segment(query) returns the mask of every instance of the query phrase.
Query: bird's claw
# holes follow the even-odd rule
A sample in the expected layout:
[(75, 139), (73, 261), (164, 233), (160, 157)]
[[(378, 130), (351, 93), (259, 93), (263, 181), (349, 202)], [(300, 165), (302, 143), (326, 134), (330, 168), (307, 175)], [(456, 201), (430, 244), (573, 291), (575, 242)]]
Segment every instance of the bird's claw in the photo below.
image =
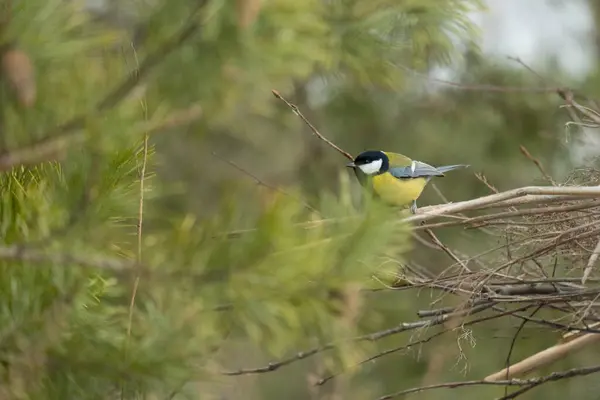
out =
[(410, 211), (412, 214), (416, 214), (417, 208), (416, 201), (413, 201), (410, 207)]

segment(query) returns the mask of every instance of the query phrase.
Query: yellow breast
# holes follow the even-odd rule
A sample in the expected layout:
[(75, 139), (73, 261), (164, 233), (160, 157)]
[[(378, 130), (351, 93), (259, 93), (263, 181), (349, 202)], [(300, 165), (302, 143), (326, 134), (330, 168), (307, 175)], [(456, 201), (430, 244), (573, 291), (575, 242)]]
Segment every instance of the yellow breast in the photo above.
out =
[(426, 185), (427, 182), (425, 178), (420, 178), (400, 180), (388, 173), (374, 176), (372, 179), (373, 190), (377, 196), (390, 205), (397, 206), (408, 206), (414, 200), (418, 199)]

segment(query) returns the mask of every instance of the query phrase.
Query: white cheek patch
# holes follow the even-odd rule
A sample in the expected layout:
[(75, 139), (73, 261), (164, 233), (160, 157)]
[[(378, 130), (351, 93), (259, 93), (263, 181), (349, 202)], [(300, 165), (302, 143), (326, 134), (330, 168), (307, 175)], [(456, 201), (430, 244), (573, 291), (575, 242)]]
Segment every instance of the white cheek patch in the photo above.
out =
[(379, 172), (381, 168), (383, 161), (384, 160), (379, 159), (367, 164), (361, 165), (359, 165), (359, 167), (364, 174), (368, 175), (373, 175)]
[(412, 161), (411, 166), (411, 174), (413, 174), (413, 176), (416, 169), (416, 162), (414, 161)]

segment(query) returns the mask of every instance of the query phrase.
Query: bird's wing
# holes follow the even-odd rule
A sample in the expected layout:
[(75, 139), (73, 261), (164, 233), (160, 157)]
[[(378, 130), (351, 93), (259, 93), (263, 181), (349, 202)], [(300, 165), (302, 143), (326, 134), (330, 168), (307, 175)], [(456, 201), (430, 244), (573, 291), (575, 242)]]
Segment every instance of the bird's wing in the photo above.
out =
[(413, 178), (426, 177), (441, 176), (445, 175), (440, 171), (434, 167), (425, 163), (417, 161), (412, 161), (410, 165), (406, 166), (390, 166), (389, 172), (395, 177), (400, 179)]
[(390, 167), (397, 167), (410, 166), (413, 160), (399, 153), (385, 152), (385, 153), (388, 157), (390, 165)]

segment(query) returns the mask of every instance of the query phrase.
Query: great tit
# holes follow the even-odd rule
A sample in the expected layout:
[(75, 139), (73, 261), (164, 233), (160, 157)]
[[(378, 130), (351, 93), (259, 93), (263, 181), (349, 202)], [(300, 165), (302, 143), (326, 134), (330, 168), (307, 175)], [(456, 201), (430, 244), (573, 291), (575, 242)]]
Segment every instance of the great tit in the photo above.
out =
[(469, 167), (468, 165), (454, 165), (435, 167), (419, 161), (415, 161), (401, 154), (374, 150), (369, 150), (358, 155), (347, 167), (353, 168), (361, 185), (371, 188), (376, 196), (388, 204), (405, 208), (410, 205), (410, 211), (414, 214), (417, 209), (416, 201), (420, 196), (425, 187), (432, 177), (443, 177), (444, 173), (458, 168)]

